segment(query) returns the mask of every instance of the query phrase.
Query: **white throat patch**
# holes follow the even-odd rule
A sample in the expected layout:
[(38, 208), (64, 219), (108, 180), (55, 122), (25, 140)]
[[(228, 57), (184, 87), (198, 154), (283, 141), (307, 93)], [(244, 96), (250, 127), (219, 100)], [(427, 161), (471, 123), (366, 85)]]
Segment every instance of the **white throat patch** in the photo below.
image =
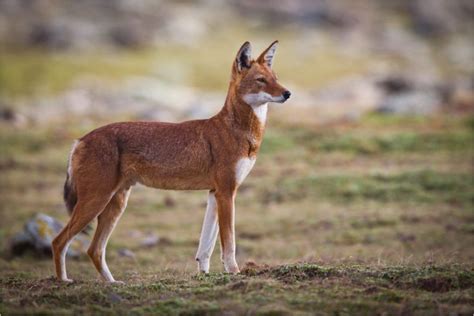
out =
[(244, 95), (243, 100), (252, 107), (253, 110), (259, 121), (262, 125), (265, 125), (267, 115), (268, 107), (267, 101), (268, 102), (273, 101), (274, 98), (269, 94), (265, 92), (261, 91), (263, 92), (248, 94)]
[(251, 106), (260, 123), (263, 125), (265, 125), (266, 121), (268, 108), (268, 104), (266, 103), (263, 104), (258, 106)]
[(255, 163), (256, 159), (255, 155), (254, 157), (248, 158), (250, 157), (241, 158), (238, 162), (237, 161), (235, 173), (236, 171), (236, 179), (237, 185), (240, 185), (245, 179), (252, 169)]

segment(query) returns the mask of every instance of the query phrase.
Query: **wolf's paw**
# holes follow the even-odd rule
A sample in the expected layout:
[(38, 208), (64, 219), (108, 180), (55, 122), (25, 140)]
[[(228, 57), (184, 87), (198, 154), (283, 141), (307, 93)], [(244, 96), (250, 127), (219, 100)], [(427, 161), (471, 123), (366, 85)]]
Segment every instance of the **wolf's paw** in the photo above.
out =
[(198, 272), (204, 274), (205, 274), (209, 273), (210, 263), (210, 262), (208, 258), (200, 259), (196, 258), (196, 260), (198, 264)]
[(115, 281), (111, 281), (108, 283), (115, 285), (123, 285), (127, 284), (123, 281), (117, 280), (113, 280)]
[(234, 274), (238, 274), (240, 273), (240, 269), (236, 266), (237, 267), (229, 268), (227, 272), (227, 273)]
[(226, 272), (232, 274), (236, 274), (240, 273), (240, 270), (237, 264), (238, 263), (232, 263), (228, 264), (224, 263), (224, 267)]

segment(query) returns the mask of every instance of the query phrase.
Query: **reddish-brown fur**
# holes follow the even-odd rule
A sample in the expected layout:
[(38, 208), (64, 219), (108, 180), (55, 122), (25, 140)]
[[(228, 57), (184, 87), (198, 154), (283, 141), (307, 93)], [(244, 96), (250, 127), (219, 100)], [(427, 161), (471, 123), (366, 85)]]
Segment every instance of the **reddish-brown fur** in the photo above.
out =
[[(232, 68), (232, 75), (225, 104), (221, 111), (209, 119), (188, 121), (180, 123), (142, 122), (124, 122), (107, 125), (92, 131), (80, 139), (71, 155), (70, 164), (71, 174), (66, 183), (65, 197), (73, 207), (71, 219), (60, 234), (53, 240), (53, 250), (57, 277), (63, 280), (67, 279), (61, 256), (70, 239), (98, 216), (98, 226), (88, 253), (100, 274), (107, 268), (105, 264), (105, 244), (125, 207), (130, 189), (137, 182), (153, 188), (179, 190), (214, 190), (217, 203), (222, 252), (226, 253), (234, 235), (233, 220), (233, 201), (237, 187), (235, 169), (237, 161), (243, 157), (252, 157), (258, 154), (264, 131), (264, 125), (259, 120), (251, 107), (243, 101), (242, 96), (248, 93), (266, 92), (273, 96), (281, 95), (287, 90), (279, 84), (271, 68), (265, 64), (263, 57), (266, 51), (256, 60), (244, 60), (243, 68), (239, 69), (239, 59), (246, 42), (242, 47)], [(267, 82), (264, 88), (254, 82), (256, 75), (264, 77)], [(234, 266), (228, 272), (238, 272), (238, 267)]]

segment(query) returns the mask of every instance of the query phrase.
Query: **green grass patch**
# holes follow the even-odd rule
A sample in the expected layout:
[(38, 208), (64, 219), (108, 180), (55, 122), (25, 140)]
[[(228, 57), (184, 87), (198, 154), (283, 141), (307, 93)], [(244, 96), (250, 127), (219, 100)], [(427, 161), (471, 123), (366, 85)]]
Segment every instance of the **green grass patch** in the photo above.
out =
[(394, 286), (404, 288), (413, 288), (431, 292), (444, 292), (446, 291), (473, 288), (474, 284), (474, 271), (467, 269), (455, 269), (457, 265), (450, 267), (445, 266), (441, 267), (434, 266), (418, 267), (394, 267), (374, 272), (369, 273), (370, 277), (376, 280), (388, 280), (388, 286)]
[(391, 135), (366, 137), (366, 135), (334, 135), (329, 134), (317, 135), (308, 135), (299, 139), (300, 143), (307, 143), (308, 147), (316, 151), (328, 152), (339, 151), (351, 152), (359, 154), (371, 154), (393, 152), (423, 152), (446, 151), (456, 151), (469, 150), (468, 144), (474, 142), (474, 138), (472, 134), (467, 132), (422, 134), (413, 132), (405, 132)]
[[(450, 118), (440, 121), (436, 118), (398, 117), (385, 117), (381, 115), (369, 114), (362, 119), (358, 126), (327, 128), (323, 129), (300, 126), (277, 126), (269, 129), (266, 133), (261, 149), (263, 153), (276, 153), (280, 151), (294, 151), (297, 147), (313, 153), (328, 153), (337, 152), (364, 155), (373, 155), (389, 153), (412, 153), (455, 152), (473, 153), (474, 135), (469, 118)], [(376, 133), (377, 129), (383, 129), (384, 133)]]
[(283, 199), (299, 199), (313, 196), (318, 199), (329, 199), (343, 203), (354, 201), (402, 202), (409, 201), (423, 203), (444, 203), (470, 205), (474, 204), (474, 178), (469, 174), (442, 173), (426, 170), (387, 175), (383, 174), (356, 176), (309, 176), (296, 179), (283, 180), (275, 189), (269, 191), (270, 195), (274, 190), (279, 196), (283, 195)]
[(26, 154), (37, 153), (44, 149), (51, 143), (51, 139), (48, 138), (48, 134), (43, 131), (38, 132), (33, 130), (17, 130), (13, 132), (11, 130), (7, 131), (5, 127), (5, 131), (0, 132), (0, 148), (2, 152), (2, 158), (10, 157), (15, 155), (22, 154)]
[(169, 300), (160, 301), (155, 303), (150, 306), (135, 308), (132, 311), (132, 313), (140, 313), (162, 315), (217, 315), (220, 310), (219, 305), (217, 302), (200, 301), (196, 300), (191, 300), (183, 298), (174, 298)]
[(42, 175), (46, 172), (51, 171), (57, 172), (59, 171), (63, 172), (67, 161), (68, 153), (72, 145), (72, 137), (69, 133), (59, 129), (51, 128), (41, 128), (21, 129), (12, 128), (7, 125), (0, 125), (0, 170), (9, 170), (9, 173), (5, 176), (14, 175), (22, 176), (22, 173), (27, 172), (31, 175)]
[(325, 278), (335, 274), (338, 272), (336, 270), (330, 267), (319, 266), (314, 264), (296, 264), (298, 265), (282, 266), (274, 269), (270, 269), (270, 275), (280, 280), (287, 282), (291, 282), (304, 280), (316, 278)]
[(149, 50), (130, 52), (94, 52), (80, 54), (52, 53), (41, 51), (30, 50), (22, 52), (3, 52), (0, 56), (0, 95), (7, 97), (23, 97), (40, 96), (54, 94), (66, 90), (78, 79), (84, 76), (91, 76), (110, 81), (120, 80), (130, 76), (148, 73), (154, 56)]
[(285, 151), (290, 150), (295, 148), (296, 144), (294, 138), (286, 134), (280, 130), (273, 129), (266, 132), (261, 148), (261, 154), (269, 154), (274, 153), (280, 151)]

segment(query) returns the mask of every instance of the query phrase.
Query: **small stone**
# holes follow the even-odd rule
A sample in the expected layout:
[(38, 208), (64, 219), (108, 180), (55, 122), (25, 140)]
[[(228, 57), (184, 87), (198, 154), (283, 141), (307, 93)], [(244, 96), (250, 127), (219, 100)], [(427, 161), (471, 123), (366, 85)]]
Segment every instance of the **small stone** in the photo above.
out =
[(153, 233), (150, 233), (142, 240), (141, 245), (142, 247), (149, 248), (156, 246), (160, 241), (160, 237), (157, 235)]
[(126, 248), (122, 248), (118, 250), (119, 257), (120, 256), (122, 257), (135, 258), (135, 253), (132, 251)]
[(412, 234), (409, 234), (399, 233), (397, 236), (400, 241), (404, 243), (408, 243), (416, 241), (416, 236)]
[(174, 200), (171, 196), (166, 196), (164, 199), (164, 203), (166, 207), (174, 207), (176, 204), (175, 198)]
[(123, 299), (123, 298), (119, 295), (113, 292), (108, 295), (108, 298), (111, 303), (119, 303), (124, 300)]

